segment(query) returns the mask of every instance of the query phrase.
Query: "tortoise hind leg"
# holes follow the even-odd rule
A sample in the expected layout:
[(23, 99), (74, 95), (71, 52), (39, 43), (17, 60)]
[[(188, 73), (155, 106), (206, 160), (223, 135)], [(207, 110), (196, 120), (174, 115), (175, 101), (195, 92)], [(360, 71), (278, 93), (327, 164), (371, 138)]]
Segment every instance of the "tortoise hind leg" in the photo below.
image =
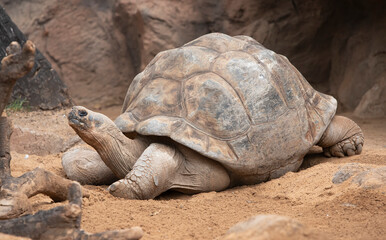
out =
[(99, 155), (95, 150), (88, 147), (81, 146), (73, 148), (64, 153), (62, 157), (62, 165), (67, 177), (72, 180), (77, 181), (82, 184), (95, 185), (108, 185), (114, 182), (118, 179), (110, 169), (108, 168)]
[[(151, 199), (170, 189), (174, 189), (181, 192), (191, 194), (206, 191), (216, 191), (225, 189), (229, 184), (229, 177), (226, 171), (221, 165), (214, 161), (206, 158), (186, 148), (186, 151), (179, 151), (183, 148), (156, 143), (152, 143), (142, 154), (135, 163), (132, 170), (127, 174), (125, 178), (113, 183), (108, 189), (112, 195), (125, 198), (134, 199)], [(189, 156), (185, 153), (192, 153)]]
[(222, 165), (216, 161), (208, 158), (191, 149), (180, 144), (177, 144), (177, 147), (184, 156), (185, 160), (178, 173), (175, 177), (173, 181), (172, 189), (184, 193), (188, 194), (192, 194), (202, 192), (216, 191), (220, 191), (226, 189), (230, 184), (230, 177), (228, 173)]
[(338, 157), (350, 156), (361, 153), (364, 142), (364, 137), (361, 129), (355, 122), (348, 118), (341, 116), (335, 116), (321, 138), (317, 145), (323, 147), (324, 156), (331, 157), (333, 156)]

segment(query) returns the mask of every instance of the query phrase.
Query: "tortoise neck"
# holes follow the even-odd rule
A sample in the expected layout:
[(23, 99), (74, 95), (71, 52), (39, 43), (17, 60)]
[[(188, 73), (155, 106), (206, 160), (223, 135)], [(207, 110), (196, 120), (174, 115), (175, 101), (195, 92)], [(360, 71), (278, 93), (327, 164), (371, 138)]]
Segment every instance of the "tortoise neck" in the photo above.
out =
[(149, 144), (145, 139), (141, 138), (137, 138), (133, 140), (125, 136), (122, 132), (118, 130), (114, 133), (109, 132), (109, 137), (100, 140), (98, 143), (99, 146), (95, 148), (101, 157), (104, 162), (112, 171), (118, 178), (122, 179), (130, 172), (138, 158), (140, 157), (143, 152), (149, 145)]

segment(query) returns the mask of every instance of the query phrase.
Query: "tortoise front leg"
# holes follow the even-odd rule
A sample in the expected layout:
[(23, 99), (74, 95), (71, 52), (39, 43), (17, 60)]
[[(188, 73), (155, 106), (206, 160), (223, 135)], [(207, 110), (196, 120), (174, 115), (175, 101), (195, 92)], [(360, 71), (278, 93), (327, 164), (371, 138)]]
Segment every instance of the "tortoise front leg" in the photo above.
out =
[(155, 143), (152, 143), (141, 155), (134, 165), (132, 170), (122, 179), (112, 184), (108, 189), (112, 195), (119, 197), (131, 199), (151, 199), (166, 191), (172, 187), (174, 177), (178, 171), (179, 167), (183, 164), (184, 156), (176, 149), (167, 145)]
[(364, 137), (361, 129), (355, 122), (348, 118), (341, 116), (335, 116), (328, 127), (325, 131), (317, 145), (323, 147), (323, 151), (325, 156), (329, 157), (333, 156), (338, 157), (350, 156), (361, 153), (364, 142)]
[(216, 161), (209, 159), (190, 149), (181, 145), (177, 147), (157, 143), (153, 143), (147, 148), (136, 162), (133, 168), (125, 178), (116, 182), (109, 187), (110, 193), (115, 196), (132, 199), (151, 199), (170, 189), (173, 189), (180, 192), (190, 194), (213, 191), (220, 191), (226, 189), (230, 183), (230, 178), (224, 167)]

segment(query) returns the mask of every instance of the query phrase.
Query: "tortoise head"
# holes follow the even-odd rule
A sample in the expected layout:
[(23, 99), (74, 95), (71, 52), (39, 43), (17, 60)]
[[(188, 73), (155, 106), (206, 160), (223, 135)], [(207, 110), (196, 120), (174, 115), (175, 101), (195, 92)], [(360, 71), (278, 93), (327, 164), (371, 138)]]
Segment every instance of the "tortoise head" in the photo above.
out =
[(80, 106), (74, 106), (71, 111), (68, 115), (69, 124), (82, 139), (87, 143), (91, 145), (96, 142), (100, 142), (107, 137), (111, 136), (115, 130), (118, 130), (113, 121), (106, 116), (100, 113), (94, 112), (84, 107)]

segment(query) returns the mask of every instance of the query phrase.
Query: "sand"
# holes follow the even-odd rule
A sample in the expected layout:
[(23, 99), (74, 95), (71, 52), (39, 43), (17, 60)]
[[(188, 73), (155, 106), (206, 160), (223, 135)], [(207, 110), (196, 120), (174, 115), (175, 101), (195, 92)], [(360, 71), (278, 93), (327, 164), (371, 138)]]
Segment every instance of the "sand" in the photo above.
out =
[[(327, 235), (331, 239), (386, 239), (386, 194), (384, 189), (367, 189), (361, 188), (347, 181), (339, 185), (331, 183), (332, 177), (339, 167), (354, 162), (374, 166), (386, 166), (386, 119), (361, 120), (353, 118), (364, 130), (365, 144), (361, 155), (343, 158), (323, 158), (320, 148), (314, 148), (306, 157), (300, 171), (288, 173), (281, 178), (257, 185), (236, 187), (225, 191), (196, 194), (191, 196), (173, 192), (168, 192), (153, 200), (130, 200), (115, 198), (106, 191), (107, 186), (84, 186), (90, 191), (91, 197), (83, 199), (83, 207), (82, 228), (89, 232), (95, 232), (139, 226), (143, 228), (144, 240), (157, 239), (220, 239), (232, 225), (259, 214), (276, 214), (291, 217), (312, 228), (319, 233)], [(69, 137), (74, 134), (62, 119), (65, 111), (53, 112), (10, 113), (10, 117), (16, 125), (59, 134)], [(61, 153), (38, 156), (20, 150), (12, 152), (11, 168), (14, 177), (39, 166), (65, 177), (61, 164)], [(54, 203), (47, 197), (39, 195), (30, 199), (33, 205), (33, 212), (54, 207), (65, 203)], [(12, 142), (19, 150), (24, 142)], [(109, 111), (109, 115), (116, 116), (116, 111)]]

